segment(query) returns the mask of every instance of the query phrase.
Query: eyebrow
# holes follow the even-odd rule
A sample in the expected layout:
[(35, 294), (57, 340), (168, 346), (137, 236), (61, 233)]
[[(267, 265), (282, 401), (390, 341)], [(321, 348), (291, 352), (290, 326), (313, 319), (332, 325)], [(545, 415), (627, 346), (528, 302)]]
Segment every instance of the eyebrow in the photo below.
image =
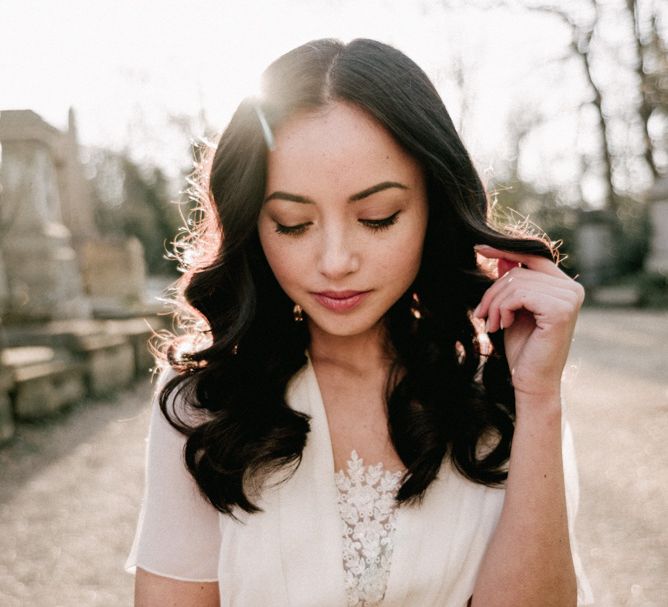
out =
[[(352, 195), (348, 198), (348, 202), (355, 202), (363, 199), (382, 191), (393, 188), (408, 190), (408, 186), (399, 182), (389, 181), (385, 181), (372, 186)], [(308, 197), (281, 191), (275, 191), (265, 198), (264, 203), (274, 199), (279, 199), (304, 204), (315, 204), (314, 200)]]

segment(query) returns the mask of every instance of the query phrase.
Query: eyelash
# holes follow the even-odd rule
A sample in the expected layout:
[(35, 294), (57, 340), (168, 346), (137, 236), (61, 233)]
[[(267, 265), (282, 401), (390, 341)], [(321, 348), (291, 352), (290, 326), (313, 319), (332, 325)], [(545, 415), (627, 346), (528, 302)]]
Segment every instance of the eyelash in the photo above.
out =
[(276, 226), (275, 231), (280, 234), (294, 235), (298, 235), (303, 233), (306, 229), (309, 224), (301, 224), (294, 226), (285, 226), (276, 222)]
[(389, 216), (385, 218), (376, 220), (358, 220), (363, 224), (375, 231), (387, 229), (393, 225), (397, 222), (400, 211), (396, 211), (396, 212)]
[[(398, 211), (385, 218), (374, 220), (359, 220), (362, 224), (374, 231), (379, 231), (388, 229), (397, 222), (400, 211)], [(296, 236), (305, 232), (310, 223), (299, 224), (294, 226), (286, 226), (276, 222), (276, 232), (280, 234), (292, 235)]]

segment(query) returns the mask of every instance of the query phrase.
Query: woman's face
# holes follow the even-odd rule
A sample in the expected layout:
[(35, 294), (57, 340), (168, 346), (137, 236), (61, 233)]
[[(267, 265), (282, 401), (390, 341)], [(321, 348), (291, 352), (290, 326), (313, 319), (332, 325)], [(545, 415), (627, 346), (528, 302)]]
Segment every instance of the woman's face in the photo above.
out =
[(269, 153), (266, 197), (258, 219), (260, 241), (269, 264), (285, 293), (302, 307), (314, 329), (336, 336), (360, 335), (375, 328), (387, 311), (411, 285), (419, 269), (427, 221), (428, 209), (423, 172), (417, 162), (401, 148), (383, 126), (354, 105), (338, 102), (316, 112), (296, 114), (275, 132), (276, 148)]

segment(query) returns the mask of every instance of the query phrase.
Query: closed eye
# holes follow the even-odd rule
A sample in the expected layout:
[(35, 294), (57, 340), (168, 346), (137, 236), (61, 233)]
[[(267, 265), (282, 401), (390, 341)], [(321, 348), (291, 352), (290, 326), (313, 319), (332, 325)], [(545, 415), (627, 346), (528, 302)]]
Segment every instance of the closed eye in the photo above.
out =
[(310, 222), (289, 226), (283, 225), (275, 221), (276, 224), (275, 231), (280, 234), (294, 235), (298, 235), (304, 233), (310, 224)]
[(374, 230), (380, 230), (387, 229), (396, 223), (399, 215), (400, 211), (398, 211), (385, 218), (379, 219), (359, 219), (359, 222), (368, 227)]

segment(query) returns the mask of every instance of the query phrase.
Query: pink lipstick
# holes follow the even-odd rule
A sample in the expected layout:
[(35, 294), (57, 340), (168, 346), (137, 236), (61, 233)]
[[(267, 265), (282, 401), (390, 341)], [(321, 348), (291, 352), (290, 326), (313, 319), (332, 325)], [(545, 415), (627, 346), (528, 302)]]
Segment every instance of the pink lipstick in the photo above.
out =
[(313, 293), (315, 299), (323, 306), (331, 311), (340, 312), (345, 312), (351, 310), (360, 304), (369, 291), (325, 291), (323, 292)]

